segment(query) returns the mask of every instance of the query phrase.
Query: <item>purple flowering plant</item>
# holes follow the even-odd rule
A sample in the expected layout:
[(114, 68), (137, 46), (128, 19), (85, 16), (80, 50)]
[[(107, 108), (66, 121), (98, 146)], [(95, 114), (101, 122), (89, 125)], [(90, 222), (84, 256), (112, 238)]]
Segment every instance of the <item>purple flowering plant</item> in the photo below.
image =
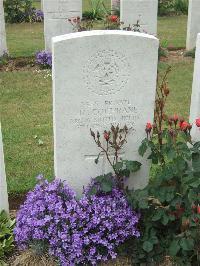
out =
[(36, 53), (36, 63), (42, 67), (43, 68), (51, 68), (52, 66), (52, 53), (48, 51), (42, 50), (44, 51), (40, 51)]
[(32, 8), (31, 13), (31, 21), (34, 22), (42, 22), (44, 19), (44, 14), (42, 10), (38, 9)]
[(57, 179), (50, 183), (39, 176), (39, 182), (33, 191), (28, 193), (26, 201), (21, 207), (18, 213), (14, 232), (15, 236), (15, 240), (21, 249), (25, 249), (36, 245), (40, 245), (40, 251), (47, 252), (58, 260), (61, 265), (75, 265), (80, 264), (95, 265), (100, 261), (106, 261), (117, 257), (117, 247), (131, 237), (139, 237), (139, 233), (137, 229), (137, 224), (140, 216), (134, 212), (129, 205), (123, 192), (115, 186), (110, 193), (99, 193), (95, 196), (88, 193), (93, 185), (93, 183), (85, 189), (82, 198), (78, 200), (74, 191), (65, 183)]

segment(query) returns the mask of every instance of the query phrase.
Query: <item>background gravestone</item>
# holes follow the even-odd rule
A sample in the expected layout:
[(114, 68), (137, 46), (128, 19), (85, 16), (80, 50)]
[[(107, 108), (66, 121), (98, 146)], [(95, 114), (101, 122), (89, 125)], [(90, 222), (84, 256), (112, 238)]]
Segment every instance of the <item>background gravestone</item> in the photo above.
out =
[(6, 179), (5, 168), (4, 159), (3, 148), (3, 144), (1, 130), (1, 123), (0, 126), (0, 211), (3, 210), (9, 211), (8, 201), (7, 186)]
[(192, 140), (195, 141), (200, 141), (200, 134), (199, 127), (198, 129), (195, 125), (195, 120), (200, 117), (200, 34), (198, 34), (197, 39), (196, 48), (195, 63), (194, 68), (193, 83), (191, 100), (190, 113), (190, 123), (192, 123), (194, 124), (191, 132)]
[(68, 33), (73, 32), (73, 28), (72, 26), (68, 21), (69, 18), (82, 17), (82, 0), (43, 0), (44, 23), (45, 47), (45, 50), (51, 51), (52, 47), (51, 43), (51, 39), (52, 37), (62, 35)]
[[(116, 30), (118, 31), (95, 31), (76, 33), (60, 36), (53, 38), (53, 96), (54, 118), (54, 164), (56, 177), (67, 180), (68, 184), (80, 193), (82, 191), (82, 187), (88, 184), (91, 178), (110, 171), (110, 169), (105, 159), (101, 157), (98, 166), (94, 162), (99, 151), (90, 135), (90, 128), (95, 131), (98, 130), (103, 133), (104, 129), (109, 130), (112, 124), (116, 125), (119, 124), (122, 128), (125, 124), (132, 130), (128, 138), (128, 143), (125, 147), (120, 156), (123, 158), (142, 161), (142, 158), (138, 154), (138, 148), (142, 140), (146, 137), (145, 128), (147, 121), (152, 121), (154, 107), (156, 84), (157, 71), (158, 41), (155, 37), (145, 34)], [(130, 186), (136, 188), (143, 187), (147, 184), (149, 175), (149, 164), (144, 160), (144, 165), (141, 170), (131, 179)]]
[(111, 7), (112, 13), (120, 12), (120, 0), (111, 0)]
[(189, 50), (193, 49), (195, 47), (196, 43), (197, 34), (200, 32), (200, 1), (198, 0), (189, 0), (188, 17), (187, 32), (186, 49)]
[(137, 20), (139, 20), (140, 28), (141, 32), (145, 32), (149, 34), (156, 35), (157, 33), (157, 22), (158, 4), (158, 0), (121, 0), (120, 13), (120, 21), (124, 23), (123, 27), (126, 26), (133, 25), (137, 23)]
[(5, 26), (4, 13), (3, 4), (3, 0), (0, 0), (0, 56), (1, 56), (5, 53), (3, 52), (7, 52), (6, 37)]

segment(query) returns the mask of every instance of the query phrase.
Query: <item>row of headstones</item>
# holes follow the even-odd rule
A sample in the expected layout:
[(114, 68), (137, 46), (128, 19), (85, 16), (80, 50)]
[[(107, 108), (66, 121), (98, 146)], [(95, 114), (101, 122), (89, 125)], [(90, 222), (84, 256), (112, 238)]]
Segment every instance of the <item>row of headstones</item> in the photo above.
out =
[[(43, 0), (44, 23), (45, 45), (45, 49), (51, 51), (51, 38), (57, 36), (73, 32), (73, 28), (72, 23), (68, 22), (67, 18), (78, 17), (82, 18), (82, 0), (67, 0), (63, 1), (59, 0), (55, 1), (49, 0)], [(139, 18), (140, 27), (142, 32), (148, 32), (149, 34), (156, 35), (157, 33), (157, 18), (158, 0), (121, 0), (121, 4), (120, 21), (124, 22), (123, 28), (124, 27), (135, 24)], [(120, 2), (117, 0), (118, 4)]]
[[(45, 49), (51, 51), (51, 39), (52, 37), (73, 32), (73, 28), (66, 18), (77, 17), (77, 16), (82, 17), (82, 0), (59, 0), (55, 1), (49, 0), (42, 0), (43, 2), (44, 17)], [(120, 20), (124, 22), (124, 26), (132, 25), (135, 24), (138, 19), (140, 20), (141, 30), (150, 34), (157, 35), (157, 18), (158, 0), (121, 0), (120, 15)], [(188, 22), (187, 33), (187, 39), (186, 46), (187, 50), (193, 49), (195, 46), (197, 33), (200, 32), (200, 0), (189, 0)], [(0, 0), (0, 56), (7, 50), (6, 39), (4, 16), (3, 4), (3, 0)], [(119, 5), (120, 1), (118, 0), (112, 0), (112, 7)]]
[[(45, 49), (51, 51), (51, 37), (57, 36), (73, 32), (73, 28), (66, 18), (77, 17), (77, 16), (82, 17), (82, 0), (67, 0), (63, 1), (59, 0), (55, 2), (51, 0), (43, 0), (44, 22), (45, 44)], [(134, 25), (139, 19), (140, 29), (141, 31), (156, 36), (157, 34), (157, 22), (158, 4), (158, 0), (111, 0), (111, 6), (112, 10), (116, 9), (120, 9), (120, 21), (124, 22), (123, 27), (126, 27), (130, 25)], [(200, 32), (200, 0), (189, 0), (188, 19), (186, 49), (189, 50), (193, 49), (195, 47), (197, 34)]]
[[(125, 23), (135, 23), (137, 19), (138, 14), (141, 14), (141, 25), (145, 24), (150, 26), (146, 29), (148, 33), (157, 33), (157, 10), (158, 0), (141, 0), (131, 1), (121, 0), (121, 4), (119, 0), (111, 0), (111, 5), (113, 10), (120, 10), (121, 16), (121, 21), (125, 21)], [(186, 48), (188, 50), (195, 48), (196, 43), (197, 35), (200, 31), (200, 0), (189, 0), (188, 17), (187, 29)]]

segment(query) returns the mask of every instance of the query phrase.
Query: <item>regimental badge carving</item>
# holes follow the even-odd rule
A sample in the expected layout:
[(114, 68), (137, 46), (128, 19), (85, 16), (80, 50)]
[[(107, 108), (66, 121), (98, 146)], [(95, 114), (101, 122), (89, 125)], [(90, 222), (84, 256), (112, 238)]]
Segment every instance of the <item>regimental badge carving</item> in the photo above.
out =
[(129, 82), (130, 74), (128, 60), (125, 55), (119, 52), (112, 50), (102, 50), (93, 55), (92, 55), (84, 67), (84, 78), (87, 88), (98, 95), (111, 95), (116, 93), (120, 91)]

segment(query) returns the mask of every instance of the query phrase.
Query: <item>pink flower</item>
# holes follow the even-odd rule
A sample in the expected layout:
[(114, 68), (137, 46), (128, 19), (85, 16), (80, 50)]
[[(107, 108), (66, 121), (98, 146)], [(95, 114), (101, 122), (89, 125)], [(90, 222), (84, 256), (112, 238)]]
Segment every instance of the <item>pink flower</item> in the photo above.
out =
[(200, 118), (196, 119), (196, 126), (199, 127), (200, 127)]

